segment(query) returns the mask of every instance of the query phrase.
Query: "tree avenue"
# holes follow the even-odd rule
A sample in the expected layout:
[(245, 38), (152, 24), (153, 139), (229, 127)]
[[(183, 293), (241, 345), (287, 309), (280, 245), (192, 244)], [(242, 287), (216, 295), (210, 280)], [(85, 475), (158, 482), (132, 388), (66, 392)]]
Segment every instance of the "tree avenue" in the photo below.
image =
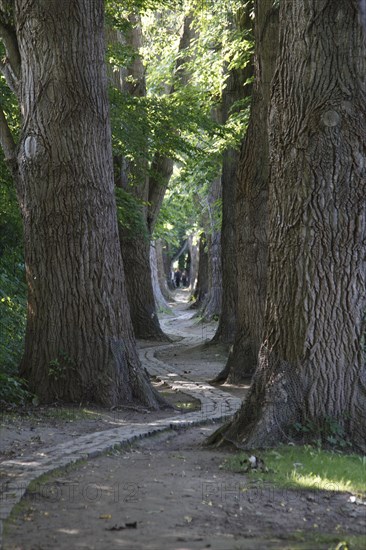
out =
[(259, 362), (248, 396), (234, 420), (214, 436), (213, 440), (231, 440), (246, 448), (273, 445), (286, 440), (294, 423), (324, 427), (330, 419), (336, 422), (355, 446), (364, 449), (366, 430), (366, 383), (364, 333), (366, 267), (365, 263), (366, 207), (365, 139), (366, 131), (365, 94), (366, 59), (365, 37), (360, 23), (358, 3), (345, 0), (334, 3), (323, 0), (280, 2), (279, 27), (279, 52), (273, 85), (269, 117), (271, 170), (269, 182), (269, 259), (267, 300)]
[[(157, 0), (76, 0), (54, 1), (0, 0), (0, 88), (2, 92), (0, 114), (0, 196), (10, 197), (14, 206), (2, 209), (21, 240), (12, 194), (6, 190), (4, 157), (14, 182), (24, 227), (25, 265), (28, 290), (27, 328), (20, 374), (42, 401), (94, 402), (110, 407), (134, 401), (156, 408), (163, 404), (140, 365), (134, 337), (168, 341), (160, 326), (156, 309), (166, 309), (180, 278), (172, 279), (176, 265), (184, 275), (184, 288), (178, 292), (178, 301), (188, 296), (188, 277), (200, 322), (220, 318), (213, 344), (227, 347), (234, 342), (228, 362), (215, 381), (236, 384), (253, 376), (251, 386), (239, 413), (210, 439), (219, 445), (229, 441), (246, 448), (272, 446), (292, 436), (294, 426), (311, 426), (320, 432), (333, 421), (355, 447), (364, 448), (366, 439), (365, 282), (366, 190), (365, 151), (366, 10), (364, 0), (254, 0), (209, 2)], [(24, 285), (17, 303), (1, 286), (0, 307), (8, 307), (16, 320), (9, 369), (16, 380), (24, 327)], [(0, 240), (0, 258), (11, 262), (14, 242), (10, 229)], [(0, 284), (13, 277), (15, 288), (23, 268), (19, 245), (17, 274), (0, 266)], [(110, 89), (108, 99), (105, 55), (108, 60)], [(0, 362), (9, 361), (0, 345)], [(21, 109), (16, 115), (15, 96)]]
[(15, 144), (4, 115), (1, 110), (1, 144), (15, 183), (24, 225), (25, 259), (28, 290), (28, 310), (24, 357), (21, 366), (21, 375), (29, 381), (29, 387), (44, 403), (60, 399), (71, 402), (93, 402), (108, 406), (137, 401), (152, 407), (159, 407), (159, 401), (139, 363), (129, 313), (118, 234), (114, 191), (112, 153), (104, 57), (105, 49), (103, 36), (104, 4), (102, 0), (66, 0), (62, 2), (50, 0), (33, 3), (23, 0), (2, 3), (0, 30), (8, 57), (2, 69), (9, 84), (17, 94), (21, 111), (22, 125), (19, 143)]

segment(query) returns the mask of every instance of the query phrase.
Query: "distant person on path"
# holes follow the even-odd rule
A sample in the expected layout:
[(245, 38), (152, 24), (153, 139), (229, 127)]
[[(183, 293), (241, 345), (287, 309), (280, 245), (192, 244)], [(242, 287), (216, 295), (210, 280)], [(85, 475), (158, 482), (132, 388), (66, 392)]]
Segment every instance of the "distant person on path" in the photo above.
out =
[(179, 288), (180, 286), (181, 277), (181, 273), (179, 269), (176, 269), (174, 275), (176, 288)]

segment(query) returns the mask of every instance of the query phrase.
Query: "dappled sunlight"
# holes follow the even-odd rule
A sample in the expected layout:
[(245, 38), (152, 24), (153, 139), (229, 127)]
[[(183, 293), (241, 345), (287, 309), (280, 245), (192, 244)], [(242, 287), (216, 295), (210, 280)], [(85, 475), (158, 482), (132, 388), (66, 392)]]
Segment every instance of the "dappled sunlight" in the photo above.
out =
[[(10, 462), (12, 466), (17, 466), (31, 468), (37, 468), (42, 466), (42, 465), (39, 461), (31, 460), (23, 459), (25, 460), (13, 459)], [(46, 457), (47, 455), (43, 453), (38, 453), (39, 458), (40, 457)], [(5, 461), (0, 464), (2, 466), (7, 466), (7, 461)]]
[[(188, 304), (189, 301), (191, 296), (191, 290), (188, 288), (182, 288), (174, 291), (174, 301), (179, 304)], [(173, 301), (173, 306), (174, 304), (174, 302)]]
[(225, 382), (225, 384), (220, 385), (220, 389), (238, 389), (240, 388), (245, 389), (249, 389), (251, 384), (250, 383), (230, 384)]
[[(302, 446), (288, 445), (269, 450), (259, 450), (258, 455), (264, 463), (264, 470), (245, 470), (247, 459), (246, 455), (238, 454), (230, 458), (224, 463), (226, 468), (240, 471), (243, 467), (250, 480), (254, 479), (259, 482), (268, 482), (289, 490), (300, 489), (335, 492), (354, 492), (366, 496), (366, 457), (353, 454), (346, 454), (335, 451), (327, 451), (311, 446)], [(256, 450), (251, 453), (257, 455)]]
[(80, 532), (80, 530), (76, 529), (71, 529), (61, 528), (56, 531), (58, 532), (70, 535), (78, 535)]
[(216, 550), (292, 549), (365, 550), (366, 544), (366, 413), (365, 388), (366, 319), (364, 242), (365, 154), (366, 1), (247, 1), (77, 0), (67, 3), (4, 0), (0, 5), (0, 335), (0, 486), (0, 546), (7, 549)]
[(291, 484), (293, 484), (294, 488), (299, 487), (312, 490), (314, 489), (327, 491), (346, 492), (351, 492), (354, 490), (352, 482), (348, 479), (337, 478), (331, 474), (326, 475), (326, 474), (321, 475), (313, 474), (302, 475), (297, 472), (297, 470), (292, 470), (290, 477)]

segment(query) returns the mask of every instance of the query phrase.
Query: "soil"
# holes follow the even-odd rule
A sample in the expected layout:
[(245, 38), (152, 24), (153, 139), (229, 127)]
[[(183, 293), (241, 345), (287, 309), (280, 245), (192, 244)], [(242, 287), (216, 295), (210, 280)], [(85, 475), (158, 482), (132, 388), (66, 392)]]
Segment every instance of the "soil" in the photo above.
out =
[[(207, 437), (219, 425), (208, 425), (176, 432), (170, 431), (143, 440), (127, 448), (123, 448), (55, 472), (32, 483), (23, 499), (13, 512), (5, 527), (4, 550), (88, 549), (165, 550), (264, 550), (268, 548), (289, 549), (360, 549), (366, 547), (365, 526), (365, 506), (358, 506), (347, 493), (299, 491), (278, 489), (267, 483), (258, 484), (244, 474), (226, 471), (222, 466), (230, 451), (214, 450), (203, 446)], [(87, 433), (125, 424), (135, 420), (148, 421), (172, 415), (172, 411), (156, 412), (137, 410), (108, 411), (87, 407), (83, 409), (53, 407), (2, 418), (1, 451), (3, 459), (16, 456)], [(223, 346), (207, 346), (207, 340), (214, 334), (215, 324), (203, 326), (184, 312), (186, 305), (181, 303), (172, 315), (164, 315), (162, 325), (167, 332), (185, 338), (157, 351), (156, 356), (171, 366), (175, 372), (193, 372), (205, 381), (214, 377), (226, 363), (227, 351)], [(199, 406), (196, 401), (155, 382), (166, 398), (174, 404), (190, 410)], [(220, 387), (240, 396), (244, 395), (247, 387)], [(348, 546), (340, 544), (345, 540), (352, 540)], [(143, 342), (140, 346), (147, 347), (153, 343)]]
[[(174, 414), (174, 410), (153, 411), (136, 407), (127, 407), (109, 410), (91, 406), (76, 407), (57, 404), (53, 406), (28, 408), (16, 413), (2, 412), (0, 419), (0, 466), (3, 461), (28, 455), (34, 451), (41, 452), (43, 448), (52, 446), (57, 444), (86, 434), (123, 426), (136, 422), (148, 422), (170, 417)], [(200, 402), (192, 397), (182, 392), (172, 390), (164, 384), (155, 380), (151, 380), (154, 386), (176, 410), (178, 415), (183, 411), (192, 411), (200, 408)]]

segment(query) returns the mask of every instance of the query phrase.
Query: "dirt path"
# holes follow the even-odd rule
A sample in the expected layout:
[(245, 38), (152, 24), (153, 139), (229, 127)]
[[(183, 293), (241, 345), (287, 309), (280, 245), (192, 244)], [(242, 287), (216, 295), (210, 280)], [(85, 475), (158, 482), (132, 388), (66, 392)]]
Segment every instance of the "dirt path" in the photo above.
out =
[[(214, 550), (266, 549), (271, 548), (291, 549), (302, 548), (312, 550), (334, 548), (349, 534), (360, 535), (364, 534), (364, 516), (349, 500), (349, 495), (321, 492), (277, 490), (268, 485), (260, 486), (242, 475), (226, 471), (221, 467), (228, 452), (208, 450), (202, 446), (206, 438), (218, 425), (205, 424), (191, 429), (175, 431), (164, 431), (130, 446), (118, 449), (55, 472), (43, 479), (33, 482), (5, 527), (4, 546), (6, 550), (90, 549), (163, 550), (192, 550), (210, 548)], [(177, 341), (169, 345), (155, 346), (148, 342), (141, 344), (142, 359), (152, 372), (159, 370), (161, 377), (181, 391), (189, 391), (200, 400), (213, 390), (207, 383), (223, 366), (227, 354), (222, 347), (206, 348), (203, 343), (212, 336), (215, 327), (196, 324), (182, 302), (171, 316), (165, 315), (163, 321), (164, 330), (173, 335)], [(220, 403), (233, 403), (234, 397), (242, 397), (245, 388), (230, 388), (230, 394), (219, 390)], [(155, 417), (142, 412), (132, 413), (140, 415), (140, 424), (153, 423)], [(200, 414), (213, 415), (211, 409)], [(358, 536), (355, 548), (361, 548)], [(157, 415), (156, 422), (165, 420)], [(127, 425), (132, 418), (122, 420)], [(186, 419), (195, 413), (187, 412)], [(213, 400), (209, 407), (217, 407)]]

